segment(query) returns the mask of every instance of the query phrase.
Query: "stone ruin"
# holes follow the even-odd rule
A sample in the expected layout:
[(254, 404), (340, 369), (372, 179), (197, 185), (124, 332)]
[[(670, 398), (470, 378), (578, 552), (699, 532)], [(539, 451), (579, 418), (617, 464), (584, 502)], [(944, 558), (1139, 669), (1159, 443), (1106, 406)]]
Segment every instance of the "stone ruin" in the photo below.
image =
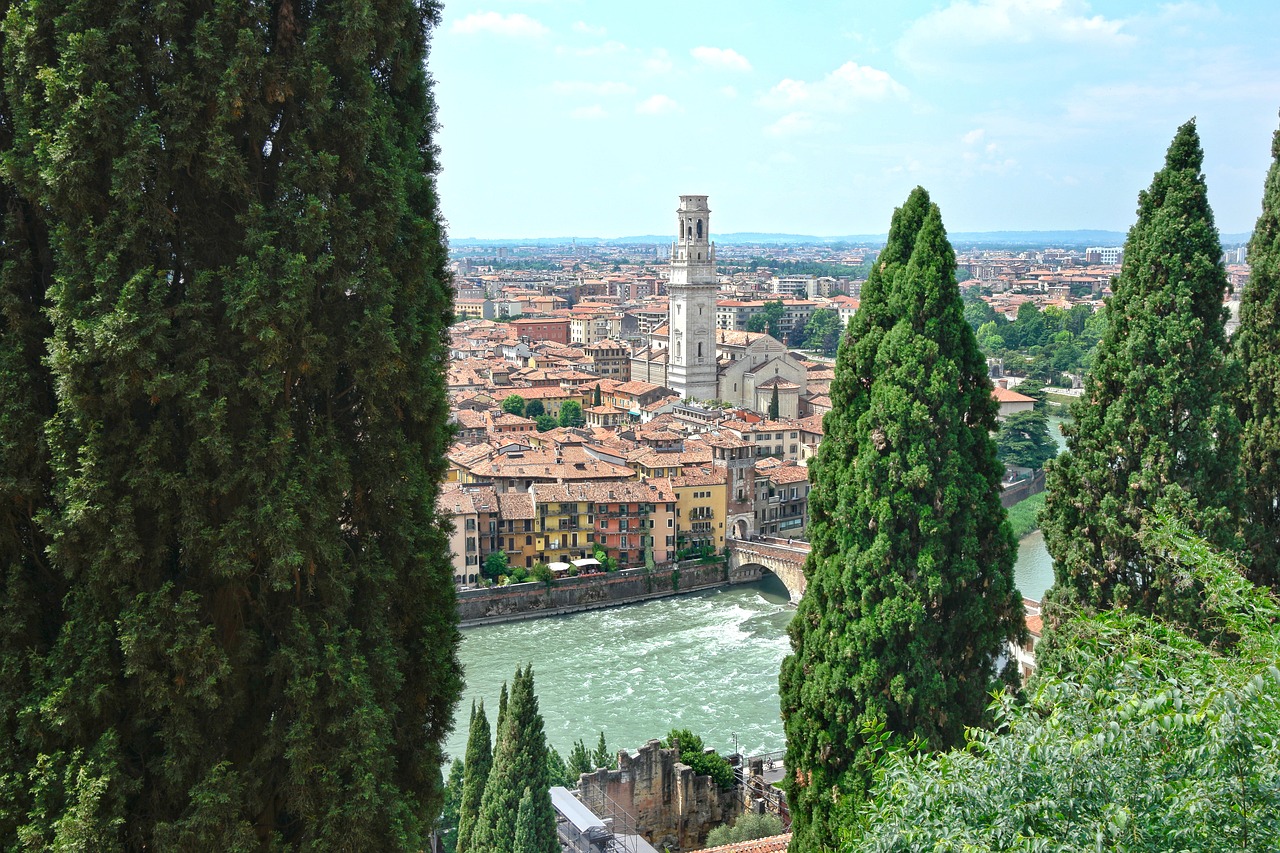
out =
[[(743, 810), (742, 793), (736, 788), (723, 790), (708, 776), (699, 776), (688, 766), (679, 761), (677, 748), (664, 748), (660, 740), (650, 740), (633, 755), (625, 751), (619, 751), (617, 769), (600, 769), (579, 778), (579, 800), (598, 815), (613, 818), (616, 827), (621, 819), (658, 849), (694, 849), (700, 847), (710, 829), (736, 818)], [(737, 756), (729, 756), (731, 766), (736, 765)]]

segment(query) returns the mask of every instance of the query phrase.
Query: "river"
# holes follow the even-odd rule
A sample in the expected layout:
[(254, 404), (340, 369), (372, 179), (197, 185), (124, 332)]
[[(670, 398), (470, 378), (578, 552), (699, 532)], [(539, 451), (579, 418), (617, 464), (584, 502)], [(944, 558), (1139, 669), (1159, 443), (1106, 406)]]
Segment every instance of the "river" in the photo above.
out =
[[(564, 756), (579, 737), (592, 749), (603, 729), (610, 750), (632, 749), (675, 728), (686, 728), (703, 737), (707, 745), (730, 753), (736, 734), (739, 747), (749, 754), (783, 749), (784, 744), (777, 687), (778, 668), (790, 649), (786, 629), (793, 611), (782, 583), (771, 575), (763, 582), (595, 611), (465, 629), (459, 655), (465, 669), (466, 688), (446, 750), (453, 758), (464, 755), (470, 701), (483, 698), (491, 724), (496, 724), (498, 689), (519, 667), (531, 662), (548, 741)], [(1014, 578), (1023, 596), (1039, 600), (1053, 581), (1052, 563), (1039, 530), (1020, 540)], [(1057, 417), (1049, 418), (1051, 435), (1065, 448)]]
[[(491, 724), (495, 723), (500, 683), (510, 680), (515, 668), (531, 661), (548, 740), (564, 756), (579, 737), (592, 749), (602, 729), (611, 750), (632, 749), (675, 728), (688, 728), (723, 753), (733, 751), (732, 735), (747, 754), (783, 749), (784, 743), (777, 686), (778, 667), (790, 649), (786, 628), (793, 612), (781, 582), (771, 576), (762, 582), (576, 614), (465, 629), (459, 655), (465, 668), (466, 688), (446, 750), (456, 758), (464, 753), (470, 700), (483, 698)], [(1052, 563), (1038, 530), (1021, 540), (1014, 576), (1024, 596), (1039, 599), (1052, 582)]]

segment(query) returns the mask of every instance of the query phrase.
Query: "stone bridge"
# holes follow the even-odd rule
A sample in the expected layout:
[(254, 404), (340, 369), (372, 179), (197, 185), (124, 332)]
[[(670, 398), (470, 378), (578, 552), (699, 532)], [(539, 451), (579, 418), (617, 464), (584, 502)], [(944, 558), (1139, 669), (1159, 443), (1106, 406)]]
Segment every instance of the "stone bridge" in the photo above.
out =
[(799, 601), (805, 591), (806, 581), (803, 569), (810, 547), (808, 543), (773, 537), (757, 537), (749, 539), (730, 539), (727, 543), (729, 555), (729, 568), (732, 575), (742, 575), (757, 567), (759, 571), (769, 570), (780, 579), (787, 588), (793, 603)]

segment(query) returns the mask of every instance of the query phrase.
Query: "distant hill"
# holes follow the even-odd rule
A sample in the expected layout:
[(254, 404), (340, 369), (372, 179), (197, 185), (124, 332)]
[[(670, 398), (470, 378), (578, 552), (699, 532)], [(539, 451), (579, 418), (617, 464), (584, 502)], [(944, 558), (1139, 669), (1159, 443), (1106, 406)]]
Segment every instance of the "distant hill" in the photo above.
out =
[[(1083, 229), (1079, 230), (952, 232), (948, 235), (953, 245), (959, 248), (976, 247), (1007, 248), (1084, 248), (1092, 246), (1122, 246), (1126, 236), (1125, 232)], [(666, 245), (672, 242), (672, 235), (638, 235), (615, 238), (580, 237), (530, 238), (449, 238), (450, 245), (456, 247), (493, 246), (535, 246), (544, 248), (576, 244), (580, 247), (601, 246), (615, 247), (635, 245), (647, 246)], [(753, 232), (736, 232), (714, 235), (715, 242), (724, 245), (819, 245), (837, 243), (878, 247), (885, 242), (886, 234), (830, 236)], [(1240, 245), (1249, 242), (1250, 234), (1222, 234), (1221, 241), (1224, 246)]]

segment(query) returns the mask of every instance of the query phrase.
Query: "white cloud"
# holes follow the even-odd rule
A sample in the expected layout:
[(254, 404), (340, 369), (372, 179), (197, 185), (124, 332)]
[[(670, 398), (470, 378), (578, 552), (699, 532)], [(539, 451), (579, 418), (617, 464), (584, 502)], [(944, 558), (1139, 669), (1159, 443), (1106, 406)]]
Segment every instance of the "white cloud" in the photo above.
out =
[(626, 83), (615, 81), (601, 81), (597, 82), (583, 81), (558, 81), (551, 84), (551, 89), (555, 94), (564, 95), (586, 95), (600, 97), (604, 97), (626, 95), (634, 93), (634, 87)]
[(692, 49), (691, 54), (695, 60), (704, 65), (714, 68), (725, 70), (741, 72), (750, 72), (752, 67), (749, 61), (733, 49), (704, 46), (700, 46)]
[(981, 141), (985, 134), (985, 130), (981, 128), (977, 128), (965, 133), (962, 137), (962, 141), (968, 145), (972, 145)]
[(816, 127), (816, 123), (810, 114), (803, 112), (793, 112), (785, 115), (765, 128), (765, 133), (771, 136), (780, 137), (800, 135), (810, 132)]
[(577, 21), (571, 26), (574, 32), (596, 37), (604, 37), (607, 33), (606, 27), (600, 26), (592, 25), (582, 21)]
[(680, 111), (679, 104), (668, 96), (661, 94), (656, 94), (636, 105), (636, 112), (645, 115), (660, 115)]
[(863, 101), (880, 101), (891, 97), (904, 99), (908, 94), (906, 88), (893, 79), (887, 72), (850, 61), (841, 66), (821, 80), (814, 82), (786, 79), (776, 84), (763, 99), (765, 105), (793, 109), (797, 107), (828, 111), (844, 111)]
[(720, 92), (725, 98), (732, 99), (738, 97), (738, 92), (736, 88), (732, 86), (725, 86), (720, 88)]
[(642, 66), (645, 71), (654, 74), (662, 74), (670, 71), (673, 67), (673, 63), (665, 49), (659, 48), (643, 61)]
[(570, 117), (577, 120), (595, 120), (607, 117), (607, 113), (600, 105), (590, 105), (592, 106), (580, 107), (575, 109), (570, 112)]
[(985, 46), (994, 45), (1006, 51), (1010, 46), (1046, 42), (1114, 48), (1132, 42), (1134, 37), (1124, 32), (1125, 20), (1089, 14), (1089, 4), (1083, 0), (957, 0), (946, 7), (929, 13), (913, 22), (897, 46), (898, 56), (918, 67), (928, 67), (959, 53), (971, 58)]
[(539, 21), (521, 13), (505, 15), (495, 12), (475, 12), (452, 24), (452, 31), (461, 34), (475, 34), (488, 33), (510, 37), (533, 38), (544, 36), (549, 32), (548, 28)]

